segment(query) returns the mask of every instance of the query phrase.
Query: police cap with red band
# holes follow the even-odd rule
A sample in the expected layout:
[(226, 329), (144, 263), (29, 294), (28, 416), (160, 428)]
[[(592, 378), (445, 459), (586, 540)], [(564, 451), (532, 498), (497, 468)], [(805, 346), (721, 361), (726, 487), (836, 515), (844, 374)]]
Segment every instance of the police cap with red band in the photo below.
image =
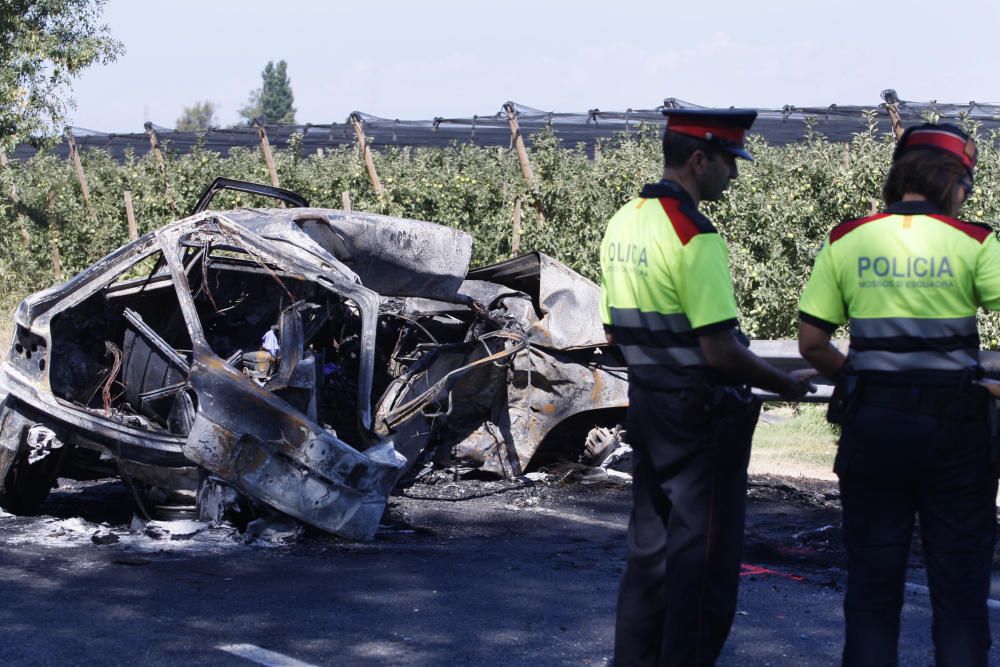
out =
[(744, 109), (712, 110), (706, 109), (663, 109), (662, 113), (667, 116), (667, 130), (712, 143), (737, 156), (749, 160), (753, 159), (744, 146), (745, 133), (752, 125), (757, 115), (756, 110)]
[(977, 159), (977, 150), (975, 141), (959, 128), (950, 124), (925, 124), (908, 128), (897, 143), (893, 156), (893, 163), (905, 153), (915, 149), (927, 149), (950, 155), (958, 160), (966, 169), (971, 179)]

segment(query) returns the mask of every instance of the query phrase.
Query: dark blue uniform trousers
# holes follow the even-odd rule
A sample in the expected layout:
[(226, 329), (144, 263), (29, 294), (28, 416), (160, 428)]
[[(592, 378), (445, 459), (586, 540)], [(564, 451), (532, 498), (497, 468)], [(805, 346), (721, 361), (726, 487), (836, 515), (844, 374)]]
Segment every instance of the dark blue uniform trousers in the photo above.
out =
[[(988, 426), (984, 399), (970, 400), (963, 415), (925, 414), (906, 406), (934, 404), (927, 392), (943, 390), (912, 388), (910, 400), (896, 409), (890, 402), (866, 403), (865, 394), (873, 398), (901, 390), (868, 386), (859, 399), (853, 416), (843, 428), (835, 469), (840, 479), (844, 536), (848, 557), (848, 582), (844, 605), (846, 628), (843, 657), (844, 665), (896, 665), (901, 609), (903, 604), (908, 553), (914, 526), (914, 516), (918, 514), (933, 613), (932, 633), (937, 666), (987, 666), (990, 641), (987, 606), (994, 540), (997, 479), (988, 454)], [(954, 401), (954, 391), (942, 393), (940, 406)]]
[(633, 505), (629, 524), (627, 562), (620, 586), (615, 637), (614, 665), (620, 667), (635, 665), (714, 665), (728, 634), (735, 612), (745, 518), (747, 471), (752, 435), (761, 406), (755, 399), (732, 410), (699, 411), (687, 393), (650, 391), (634, 384), (630, 385), (627, 436), (634, 450)]

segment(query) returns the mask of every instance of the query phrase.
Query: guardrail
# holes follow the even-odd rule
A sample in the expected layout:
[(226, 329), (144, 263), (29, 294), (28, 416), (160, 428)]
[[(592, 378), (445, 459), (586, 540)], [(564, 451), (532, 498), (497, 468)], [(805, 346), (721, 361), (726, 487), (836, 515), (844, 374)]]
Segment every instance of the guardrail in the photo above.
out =
[[(756, 354), (775, 366), (787, 372), (811, 367), (799, 354), (797, 341), (792, 339), (781, 340), (756, 340), (751, 342), (750, 349)], [(1000, 351), (980, 351), (980, 362), (988, 377), (1000, 379)], [(828, 402), (832, 393), (833, 387), (829, 380), (821, 376), (816, 378), (817, 391), (807, 396), (802, 402)], [(782, 402), (781, 397), (773, 393), (755, 389), (754, 393), (765, 401), (774, 402)], [(843, 352), (847, 352), (847, 340), (834, 342)]]
[[(756, 354), (778, 368), (786, 372), (810, 368), (810, 364), (801, 357), (798, 351), (798, 341), (793, 339), (783, 339), (781, 340), (757, 340), (751, 341), (750, 350)], [(814, 382), (817, 387), (817, 392), (806, 396), (801, 402), (819, 403), (828, 402), (832, 393), (833, 387), (829, 380), (819, 375)], [(782, 398), (776, 394), (755, 388), (754, 394), (767, 402), (784, 402)], [(837, 341), (837, 345), (846, 353), (847, 347), (847, 341)]]

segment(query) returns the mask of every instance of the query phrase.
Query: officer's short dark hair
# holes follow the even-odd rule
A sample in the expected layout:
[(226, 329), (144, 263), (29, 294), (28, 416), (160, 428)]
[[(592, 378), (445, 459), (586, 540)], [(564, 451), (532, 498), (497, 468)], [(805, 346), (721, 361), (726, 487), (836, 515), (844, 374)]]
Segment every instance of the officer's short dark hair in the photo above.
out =
[(662, 147), (664, 158), (664, 166), (670, 168), (678, 168), (683, 167), (694, 152), (700, 150), (706, 153), (711, 159), (722, 149), (707, 141), (667, 130), (663, 134)]
[(946, 154), (930, 150), (911, 150), (899, 156), (890, 169), (883, 186), (883, 198), (887, 206), (900, 201), (905, 193), (920, 194), (943, 211), (947, 211), (951, 205), (952, 192), (967, 176), (967, 170), (958, 160)]

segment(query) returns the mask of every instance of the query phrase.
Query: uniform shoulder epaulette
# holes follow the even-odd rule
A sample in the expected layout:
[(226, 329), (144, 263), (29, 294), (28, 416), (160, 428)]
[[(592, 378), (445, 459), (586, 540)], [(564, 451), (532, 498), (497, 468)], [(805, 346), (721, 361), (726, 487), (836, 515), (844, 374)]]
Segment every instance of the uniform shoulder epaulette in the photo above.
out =
[(658, 200), (671, 223), (682, 245), (686, 245), (691, 239), (700, 234), (718, 233), (716, 229), (709, 219), (694, 207), (677, 199), (667, 197), (663, 197)]
[(845, 220), (834, 227), (829, 234), (829, 243), (833, 243), (852, 231), (867, 223), (875, 221), (889, 216), (891, 214), (885, 213), (881, 213), (859, 218)]
[(993, 228), (989, 225), (984, 223), (967, 221), (939, 214), (931, 214), (929, 217), (944, 223), (960, 231), (982, 243), (994, 232)]

